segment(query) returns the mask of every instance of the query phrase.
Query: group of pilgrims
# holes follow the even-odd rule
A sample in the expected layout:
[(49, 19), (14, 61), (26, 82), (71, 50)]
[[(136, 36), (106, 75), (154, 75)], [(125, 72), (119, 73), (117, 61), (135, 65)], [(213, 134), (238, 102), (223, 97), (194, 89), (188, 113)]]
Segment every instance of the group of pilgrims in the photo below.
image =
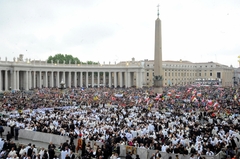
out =
[[(6, 92), (0, 102), (2, 115), (1, 120), (1, 126), (7, 126), (11, 127), (11, 132), (9, 132), (0, 149), (4, 151), (4, 143), (11, 143), (14, 135), (18, 141), (17, 132), (22, 129), (65, 136), (69, 136), (69, 143), (60, 149), (64, 155), (65, 150), (78, 153), (81, 150), (80, 158), (87, 159), (93, 158), (100, 159), (118, 159), (120, 154), (120, 146), (123, 145), (152, 150), (156, 150), (151, 159), (160, 159), (162, 155), (158, 152), (162, 152), (186, 155), (191, 155), (191, 158), (201, 158), (202, 155), (213, 156), (220, 154), (221, 158), (239, 158), (238, 144), (240, 139), (239, 133), (240, 129), (239, 122), (239, 101), (240, 101), (238, 88), (234, 87), (206, 86), (190, 86), (181, 86), (165, 87), (163, 93), (154, 93), (153, 88), (108, 88), (104, 87), (98, 88), (68, 88), (64, 89), (52, 88), (40, 88), (27, 91), (16, 91)], [(102, 146), (88, 144), (88, 141), (102, 142)], [(74, 145), (73, 139), (82, 139), (80, 144)], [(127, 154), (125, 158), (133, 158), (132, 152)], [(19, 159), (25, 157), (18, 154)], [(53, 159), (54, 156), (48, 156), (48, 158)], [(65, 158), (70, 156), (63, 155)], [(44, 158), (42, 155), (38, 158)], [(8, 149), (9, 153), (12, 149)]]

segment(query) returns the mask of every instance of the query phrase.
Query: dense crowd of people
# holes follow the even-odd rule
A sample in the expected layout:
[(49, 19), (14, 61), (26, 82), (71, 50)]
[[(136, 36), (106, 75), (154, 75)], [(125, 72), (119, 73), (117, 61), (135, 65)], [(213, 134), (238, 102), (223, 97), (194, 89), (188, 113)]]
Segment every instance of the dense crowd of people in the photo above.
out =
[[(6, 92), (1, 102), (1, 111), (3, 115), (1, 119), (1, 125), (12, 127), (6, 139), (2, 147), (0, 142), (1, 156), (5, 150), (11, 158), (27, 156), (20, 154), (19, 148), (11, 146), (6, 149), (5, 143), (11, 143), (13, 135), (18, 141), (18, 132), (22, 129), (60, 135), (65, 136), (69, 136), (70, 141), (68, 145), (62, 146), (61, 150), (66, 157), (70, 157), (71, 153), (81, 148), (81, 158), (113, 159), (118, 158), (120, 151), (119, 145), (126, 145), (146, 149), (157, 150), (151, 158), (156, 159), (161, 158), (160, 151), (169, 153), (189, 155), (196, 158), (202, 155), (214, 156), (218, 154), (223, 158), (235, 158), (239, 156), (238, 151), (239, 133), (240, 129), (239, 124), (239, 90), (236, 88), (227, 88), (208, 86), (189, 86), (181, 87), (165, 87), (163, 94), (155, 94), (151, 88), (82, 88), (74, 88), (62, 90), (54, 88), (45, 88), (26, 91)], [(92, 146), (84, 141), (88, 140), (102, 142), (103, 146), (96, 145)], [(83, 141), (81, 145), (74, 145), (73, 140), (81, 137)], [(44, 158), (39, 152), (35, 152), (35, 156), (40, 155), (40, 158)], [(131, 158), (132, 154), (128, 153), (126, 158)], [(54, 158), (54, 156), (47, 155), (50, 159)], [(16, 154), (10, 152), (13, 148)]]

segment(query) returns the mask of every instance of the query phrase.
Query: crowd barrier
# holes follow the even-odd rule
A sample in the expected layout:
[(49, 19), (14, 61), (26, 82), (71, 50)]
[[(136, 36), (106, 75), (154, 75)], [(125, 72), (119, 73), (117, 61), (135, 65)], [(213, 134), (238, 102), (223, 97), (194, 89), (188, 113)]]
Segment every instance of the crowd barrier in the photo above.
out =
[[(20, 129), (19, 134), (19, 138), (35, 141), (40, 142), (46, 143), (50, 143), (51, 142), (57, 146), (59, 146), (62, 142), (63, 144), (66, 140), (70, 140), (71, 139), (67, 136), (63, 136), (45, 133), (44, 133), (33, 131), (28, 130)], [(119, 156), (124, 157), (125, 157), (128, 152), (130, 151), (133, 155), (134, 159), (137, 154), (138, 154), (141, 159), (150, 159), (152, 155), (156, 153), (156, 150), (150, 150), (142, 148), (137, 148), (132, 146), (120, 145), (120, 152)], [(189, 159), (190, 157), (190, 155), (173, 154), (173, 153), (160, 152), (161, 156), (162, 159), (169, 159), (170, 156), (172, 156), (172, 158), (176, 158), (176, 155), (178, 155), (179, 159)], [(86, 140), (86, 144), (89, 142), (92, 148), (95, 143), (101, 147), (104, 144), (101, 142)], [(207, 159), (220, 159), (220, 156), (218, 155), (213, 156), (201, 155), (203, 158), (203, 156)], [(10, 127), (3, 126), (5, 131), (4, 131), (3, 135), (7, 135), (8, 130), (10, 133)], [(74, 142), (77, 147), (78, 139), (75, 139)]]

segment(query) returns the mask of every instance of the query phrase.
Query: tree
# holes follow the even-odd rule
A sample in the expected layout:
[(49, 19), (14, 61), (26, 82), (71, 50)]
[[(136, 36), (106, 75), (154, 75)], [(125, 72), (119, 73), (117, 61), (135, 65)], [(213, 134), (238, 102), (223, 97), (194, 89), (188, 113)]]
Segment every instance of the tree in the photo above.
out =
[(79, 64), (81, 63), (79, 59), (76, 57), (71, 56), (73, 55), (69, 55), (65, 54), (65, 55), (59, 53), (59, 54), (54, 55), (56, 56), (49, 56), (47, 60), (48, 63), (53, 63), (51, 62), (55, 63), (59, 63), (58, 62), (62, 64), (65, 61), (66, 64), (75, 64), (75, 61), (78, 65)]
[(59, 53), (59, 54), (54, 55), (56, 56), (49, 56), (47, 60), (47, 63), (58, 63), (58, 60), (60, 64), (63, 64), (65, 60), (66, 65), (67, 64), (75, 64), (75, 62), (78, 64), (89, 64), (89, 65), (91, 64), (95, 65), (99, 63), (97, 62), (89, 61), (85, 62), (81, 62), (77, 57), (72, 57), (74, 56), (70, 55), (65, 54), (65, 55)]

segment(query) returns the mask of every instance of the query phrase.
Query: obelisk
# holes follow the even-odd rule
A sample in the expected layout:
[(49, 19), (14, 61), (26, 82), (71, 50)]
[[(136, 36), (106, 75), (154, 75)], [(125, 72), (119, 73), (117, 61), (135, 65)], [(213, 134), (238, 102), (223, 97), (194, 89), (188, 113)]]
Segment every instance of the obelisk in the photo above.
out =
[(161, 20), (159, 18), (159, 6), (158, 4), (158, 9), (157, 18), (155, 22), (155, 41), (154, 58), (154, 91), (155, 93), (159, 93), (162, 94), (163, 92), (163, 77), (162, 60), (162, 43), (161, 26)]

